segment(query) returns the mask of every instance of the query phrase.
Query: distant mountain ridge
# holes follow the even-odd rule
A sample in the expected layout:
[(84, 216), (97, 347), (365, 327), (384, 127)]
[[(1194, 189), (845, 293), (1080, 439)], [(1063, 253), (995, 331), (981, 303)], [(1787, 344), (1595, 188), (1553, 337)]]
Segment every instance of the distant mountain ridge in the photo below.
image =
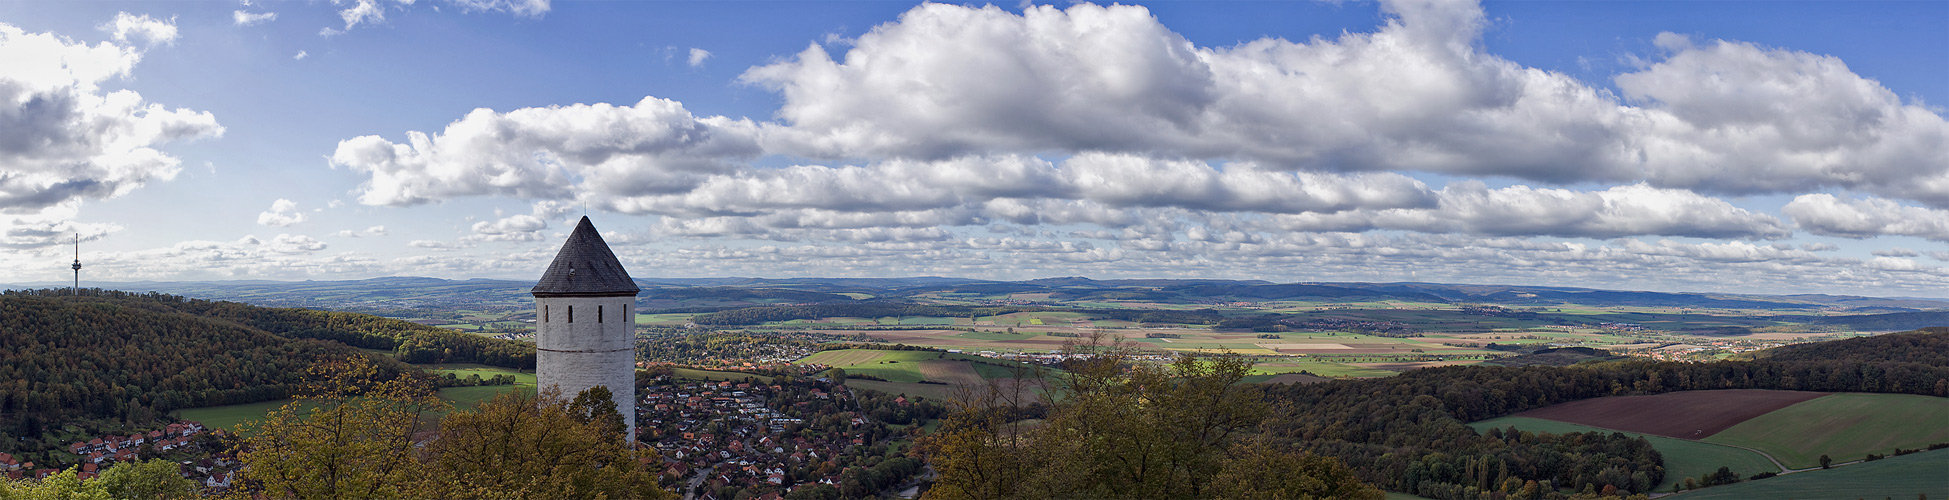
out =
[[(925, 276), (900, 278), (635, 278), (644, 291), (638, 306), (647, 309), (733, 307), (773, 303), (830, 303), (860, 300), (921, 300), (939, 298), (1004, 296), (1020, 300), (1035, 300), (1036, 294), (1047, 294), (1049, 300), (1080, 301), (1134, 301), (1193, 304), (1277, 301), (1349, 302), (1394, 301), (1446, 303), (1489, 303), (1514, 306), (1581, 305), (1704, 308), (1822, 309), (1896, 313), (1949, 309), (1949, 299), (1802, 294), (1782, 295), (1631, 291), (1566, 287), (1395, 282), (1388, 283), (1328, 282), (1275, 283), (1262, 280), (1176, 279), (1092, 279), (1084, 277), (1063, 277), (1010, 281)], [(327, 308), (343, 310), (408, 309), (424, 306), (450, 307), (457, 303), (528, 304), (531, 281), (491, 279), (454, 280), (420, 277), (389, 277), (360, 280), (306, 281), (237, 280), (232, 281), (89, 283), (103, 288), (142, 292), (151, 291), (218, 300), (232, 300), (267, 306)]]

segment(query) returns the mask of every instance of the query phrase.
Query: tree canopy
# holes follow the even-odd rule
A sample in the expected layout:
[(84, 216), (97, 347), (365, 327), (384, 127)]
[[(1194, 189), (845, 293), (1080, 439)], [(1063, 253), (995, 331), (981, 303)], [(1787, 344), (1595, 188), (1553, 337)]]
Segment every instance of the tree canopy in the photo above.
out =
[[(1256, 386), (1237, 383), (1250, 371), (1250, 363), (1237, 355), (1201, 359), (1183, 354), (1168, 366), (1134, 362), (1130, 348), (1099, 333), (1065, 349), (1076, 357), (1065, 372), (1049, 377), (1055, 383), (1039, 396), (1025, 384), (997, 385), (965, 391), (941, 431), (924, 439), (920, 446), (941, 476), (927, 494), (934, 499), (987, 498), (1298, 498), (1317, 497), (1379, 499), (1381, 492), (1356, 480), (1352, 472), (1331, 459), (1276, 448), (1251, 436), (1271, 412), (1271, 406)], [(1035, 403), (1046, 405), (1047, 418), (1039, 422), (1020, 420), (1021, 412)]]

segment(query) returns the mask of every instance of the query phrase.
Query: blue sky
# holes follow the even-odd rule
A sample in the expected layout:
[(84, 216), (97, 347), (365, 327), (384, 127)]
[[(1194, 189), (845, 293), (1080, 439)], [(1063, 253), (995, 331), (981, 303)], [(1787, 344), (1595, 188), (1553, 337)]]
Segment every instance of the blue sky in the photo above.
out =
[(1215, 277), (1283, 281), (1411, 280), (1703, 291), (1943, 296), (1949, 268), (1949, 130), (1949, 2), (1446, 2), (1172, 2), (1043, 6), (877, 2), (594, 2), (531, 0), (260, 0), (255, 2), (0, 2), (0, 61), (0, 123), (15, 140), (0, 140), (0, 283), (63, 280), (69, 234), (81, 232), (86, 280), (355, 279), (391, 275), (522, 278), (537, 276), (576, 217), (588, 212), (637, 276)]

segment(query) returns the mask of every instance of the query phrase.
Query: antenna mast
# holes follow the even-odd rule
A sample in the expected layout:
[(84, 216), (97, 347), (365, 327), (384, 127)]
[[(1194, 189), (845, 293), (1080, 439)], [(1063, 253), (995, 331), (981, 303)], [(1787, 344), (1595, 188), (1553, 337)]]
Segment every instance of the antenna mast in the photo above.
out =
[(76, 233), (74, 237), (75, 259), (71, 267), (74, 272), (74, 285), (71, 289), (71, 295), (78, 296), (78, 276), (82, 266), (78, 258), (78, 233)]

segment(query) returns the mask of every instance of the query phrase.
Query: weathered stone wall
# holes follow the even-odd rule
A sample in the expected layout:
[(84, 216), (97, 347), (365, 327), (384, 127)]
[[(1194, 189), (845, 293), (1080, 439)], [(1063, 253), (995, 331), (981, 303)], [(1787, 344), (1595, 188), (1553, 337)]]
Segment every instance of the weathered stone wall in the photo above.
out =
[(599, 385), (607, 386), (626, 423), (629, 440), (634, 443), (636, 411), (634, 386), (635, 374), (633, 295), (616, 297), (537, 297), (537, 375), (539, 388), (557, 387), (564, 398), (572, 398), (581, 391)]

